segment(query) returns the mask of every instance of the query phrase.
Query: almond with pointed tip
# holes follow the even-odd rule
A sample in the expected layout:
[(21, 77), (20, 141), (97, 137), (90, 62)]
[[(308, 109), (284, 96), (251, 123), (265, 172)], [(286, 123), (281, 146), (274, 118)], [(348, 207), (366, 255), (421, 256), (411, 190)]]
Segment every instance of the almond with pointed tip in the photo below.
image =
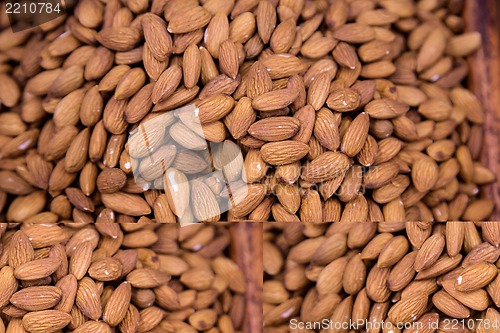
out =
[(174, 168), (170, 168), (166, 170), (164, 177), (165, 192), (169, 205), (173, 212), (177, 217), (182, 217), (186, 211), (189, 205), (190, 199), (190, 194), (189, 183), (187, 177), (180, 171)]
[(454, 318), (466, 318), (470, 317), (471, 313), (470, 309), (468, 308), (451, 296), (450, 296), (446, 291), (442, 290), (434, 294), (432, 298), (432, 302), (439, 310), (445, 314)]
[(148, 13), (143, 16), (141, 21), (143, 29), (145, 41), (151, 51), (155, 57), (160, 61), (165, 61), (168, 57), (172, 51), (173, 46), (172, 39), (170, 35), (167, 31), (166, 24), (164, 20), (157, 16), (153, 14)]
[(357, 155), (363, 148), (366, 142), (369, 130), (370, 119), (367, 113), (362, 112), (352, 121), (342, 138), (341, 150), (349, 157), (353, 157)]
[(31, 287), (25, 288), (13, 294), (10, 300), (12, 304), (21, 309), (28, 311), (37, 311), (46, 310), (51, 308), (58, 304), (62, 296), (62, 292), (60, 288), (53, 286), (35, 286)]
[(419, 251), (415, 260), (415, 271), (419, 272), (431, 266), (437, 261), (441, 254), (444, 248), (445, 244), (445, 239), (444, 235), (440, 233), (436, 233), (436, 234), (430, 237), (424, 242)]
[(39, 311), (30, 312), (23, 316), (22, 320), (24, 328), (29, 332), (36, 333), (53, 333), (58, 331), (62, 329), (68, 325), (72, 319), (70, 314), (61, 311), (55, 310), (45, 310)]
[(220, 44), (219, 51), (219, 63), (221, 70), (221, 72), (225, 74), (232, 79), (236, 79), (238, 72), (239, 68), (238, 51), (235, 43), (230, 40), (227, 40)]
[(397, 236), (388, 241), (387, 243), (380, 253), (378, 259), (377, 263), (378, 267), (383, 268), (390, 267), (399, 262), (406, 254), (409, 248), (409, 243), (406, 238), (407, 237), (401, 236)]
[(76, 297), (75, 301), (76, 305), (83, 314), (93, 320), (97, 320), (101, 317), (102, 313), (102, 305), (99, 292), (98, 287), (94, 281), (91, 278), (85, 277), (79, 281), (78, 286)]
[(60, 260), (56, 258), (43, 258), (28, 262), (17, 267), (14, 271), (14, 275), (17, 279), (22, 280), (31, 281), (44, 278), (49, 276), (56, 271), (61, 264)]
[(132, 293), (131, 283), (127, 281), (124, 281), (113, 291), (109, 299), (104, 308), (103, 315), (103, 320), (113, 327), (118, 325), (126, 316), (129, 309), (130, 302)]
[(301, 179), (311, 182), (316, 183), (322, 182), (336, 177), (343, 174), (347, 171), (351, 164), (349, 158), (342, 153), (330, 151), (322, 154), (317, 157), (306, 165), (301, 174)]
[(415, 259), (418, 252), (417, 251), (413, 251), (404, 256), (398, 263), (394, 265), (389, 276), (387, 281), (389, 289), (392, 291), (399, 291), (403, 289), (411, 282), (415, 275), (414, 264)]
[(234, 105), (234, 99), (229, 96), (222, 94), (215, 94), (203, 100), (196, 103), (196, 107), (198, 108), (198, 114), (201, 124), (204, 124), (219, 120), (226, 116), (233, 109)]
[(151, 211), (150, 207), (144, 199), (138, 195), (130, 194), (122, 192), (109, 193), (111, 194), (103, 193), (102, 192), (101, 196), (103, 203), (106, 207), (111, 209), (116, 212), (122, 213), (127, 215), (136, 216), (148, 215)]
[(387, 286), (387, 280), (389, 276), (390, 272), (390, 268), (379, 268), (375, 265), (370, 271), (367, 276), (366, 283), (366, 288), (367, 294), (373, 301), (378, 302), (384, 302), (388, 300), (390, 295), (390, 290)]
[(239, 139), (246, 135), (249, 128), (255, 122), (256, 118), (256, 113), (252, 107), (250, 98), (246, 97), (242, 97), (236, 104), (233, 110), (224, 118), (224, 122), (234, 139)]
[(211, 14), (201, 6), (195, 6), (182, 13), (178, 13), (169, 20), (168, 28), (167, 28), (170, 33), (178, 34), (191, 32), (204, 27), (209, 23), (211, 18)]
[(286, 140), (284, 141), (272, 142), (264, 144), (261, 149), (261, 155), (264, 161), (272, 165), (283, 165), (293, 163), (301, 159), (306, 156), (309, 151), (309, 146), (301, 142), (293, 140)]
[(182, 77), (182, 71), (181, 67), (176, 65), (177, 66), (171, 66), (168, 68), (161, 74), (153, 88), (152, 95), (152, 103), (156, 104), (165, 100), (172, 95), (179, 85), (181, 81)]
[(435, 183), (438, 181), (439, 173), (439, 168), (436, 162), (429, 157), (423, 155), (415, 161), (412, 166), (412, 170), (411, 174), (413, 183), (416, 189), (420, 192), (426, 192), (433, 188)]
[(15, 269), (19, 266), (33, 260), (35, 255), (33, 247), (27, 235), (21, 230), (19, 230), (14, 234), (10, 240), (10, 246), (4, 248), (4, 251), (8, 251), (8, 262), (9, 266)]
[(299, 94), (298, 90), (291, 88), (286, 88), (284, 89), (276, 90), (265, 93), (253, 99), (252, 103), (252, 107), (257, 110), (262, 111), (271, 111), (283, 108), (293, 103)]
[(428, 297), (426, 294), (418, 293), (414, 293), (396, 303), (388, 312), (388, 317), (391, 322), (395, 324), (400, 323), (405, 323), (414, 321), (422, 315), (423, 315), (426, 309), (428, 301)]
[(487, 292), (483, 289), (479, 289), (472, 291), (464, 292), (458, 291), (455, 287), (455, 281), (450, 279), (451, 280), (443, 280), (442, 285), (445, 291), (449, 293), (452, 297), (456, 299), (461, 303), (471, 309), (479, 311), (483, 311), (487, 308), (489, 304), (489, 300)]
[(199, 49), (196, 44), (190, 44), (184, 52), (183, 59), (182, 69), (183, 73), (183, 79), (185, 86), (189, 89), (194, 87), (198, 83), (201, 73), (201, 54)]
[(99, 42), (106, 48), (117, 51), (129, 51), (133, 49), (139, 42), (141, 38), (140, 30), (132, 27), (108, 27), (100, 30), (96, 37)]
[(314, 130), (313, 130), (315, 138), (326, 148), (332, 151), (336, 151), (340, 144), (340, 137), (339, 132), (340, 118), (328, 109), (327, 108), (323, 108), (316, 113), (316, 119), (314, 123)]
[(466, 267), (460, 274), (457, 278), (455, 284), (456, 290), (463, 292), (473, 291), (484, 287), (494, 280), (496, 278), (498, 271), (497, 267), (492, 264), (486, 263), (479, 263)]
[(264, 185), (258, 184), (250, 184), (250, 185), (241, 187), (232, 193), (231, 204), (232, 205), (231, 212), (237, 217), (243, 217), (247, 215), (257, 207), (264, 198), (265, 194), (265, 189)]
[(14, 293), (15, 293), (18, 287), (18, 283), (14, 275), (14, 269), (9, 266), (4, 266), (0, 271), (0, 306), (6, 306)]
[(271, 117), (260, 120), (252, 124), (248, 129), (248, 133), (254, 137), (261, 140), (266, 141), (282, 141), (290, 138), (295, 135), (298, 131), (300, 127), (300, 122), (296, 118), (285, 116), (280, 117)]

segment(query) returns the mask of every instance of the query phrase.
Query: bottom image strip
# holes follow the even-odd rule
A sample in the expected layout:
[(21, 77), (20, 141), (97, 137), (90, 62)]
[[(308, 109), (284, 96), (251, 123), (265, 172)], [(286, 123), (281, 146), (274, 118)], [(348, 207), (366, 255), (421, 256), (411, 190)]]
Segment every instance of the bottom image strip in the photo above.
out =
[(444, 223), (420, 222), (382, 223), (351, 223), (319, 224), (265, 224), (264, 229), (264, 278), (263, 293), (264, 333), (307, 332), (425, 333), (466, 332), (489, 333), (500, 332), (500, 260), (500, 222), (450, 222)]
[(316, 224), (296, 223), (224, 223), (196, 224), (184, 227), (173, 224), (81, 224), (77, 223), (57, 224), (0, 223), (0, 333), (188, 333), (197, 332), (220, 333), (310, 333), (314, 332), (353, 333), (500, 333), (500, 222), (381, 222)]
[(33, 224), (1, 223), (0, 228), (0, 333), (58, 333), (62, 332), (85, 333), (129, 333), (262, 332), (262, 326), (262, 244), (262, 224), (195, 224), (182, 228), (175, 224), (119, 224), (115, 223), (77, 224)]

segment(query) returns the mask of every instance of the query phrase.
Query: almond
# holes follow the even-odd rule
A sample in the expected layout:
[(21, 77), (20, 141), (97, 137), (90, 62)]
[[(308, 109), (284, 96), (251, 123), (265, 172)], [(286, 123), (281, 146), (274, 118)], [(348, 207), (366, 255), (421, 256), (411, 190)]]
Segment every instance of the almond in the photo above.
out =
[(292, 163), (297, 161), (304, 157), (309, 151), (309, 146), (301, 142), (292, 140), (281, 141), (268, 143), (262, 146), (261, 151), (261, 155), (264, 161), (272, 165), (283, 165)]

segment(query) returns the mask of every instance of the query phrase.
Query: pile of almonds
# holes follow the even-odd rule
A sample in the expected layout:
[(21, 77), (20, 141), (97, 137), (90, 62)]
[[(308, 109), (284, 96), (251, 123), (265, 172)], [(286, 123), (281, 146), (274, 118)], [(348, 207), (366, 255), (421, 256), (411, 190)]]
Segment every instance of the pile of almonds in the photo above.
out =
[[(469, 70), (465, 58), (481, 47), (481, 35), (476, 32), (466, 32), (461, 15), (464, 0), (152, 0), (81, 0), (65, 15), (35, 29), (12, 33), (2, 10), (0, 26), (0, 220), (14, 222), (137, 222), (166, 222), (203, 220), (315, 222), (328, 221), (412, 221), (486, 220), (495, 207), (493, 201), (480, 196), (480, 187), (496, 180), (495, 174), (478, 162), (482, 148), (483, 108), (474, 95), (461, 85)], [(146, 155), (132, 155), (128, 135), (150, 121), (155, 124)], [(210, 159), (207, 141), (242, 150), (244, 158), (220, 165)], [(174, 110), (187, 105), (194, 109), (202, 130), (194, 132)], [(170, 113), (179, 121), (170, 128), (158, 118)], [(213, 176), (192, 182), (195, 172), (213, 170)], [(181, 153), (168, 148), (171, 140), (188, 150)], [(234, 175), (229, 181), (241, 192), (224, 189), (228, 174)], [(182, 186), (170, 183), (164, 173), (168, 171)], [(224, 210), (218, 205), (229, 198), (233, 205)]]
[(1, 241), (0, 268), (0, 332), (35, 333), (71, 332), (78, 333), (174, 333), (219, 332), (224, 333), (241, 332), (244, 318), (246, 282), (241, 270), (225, 253), (231, 240), (229, 228), (198, 224), (181, 228), (172, 224), (119, 224), (115, 223), (75, 224), (13, 224), (1, 223), (0, 228)]
[[(266, 333), (295, 332), (349, 332), (436, 333), (461, 332), (491, 333), (500, 330), (500, 222), (386, 222), (374, 223), (359, 223), (309, 224), (267, 224), (264, 236), (264, 323)], [(325, 318), (339, 326), (344, 323), (348, 329), (331, 327), (294, 329), (294, 325), (319, 325)], [(385, 325), (382, 332), (381, 323)]]

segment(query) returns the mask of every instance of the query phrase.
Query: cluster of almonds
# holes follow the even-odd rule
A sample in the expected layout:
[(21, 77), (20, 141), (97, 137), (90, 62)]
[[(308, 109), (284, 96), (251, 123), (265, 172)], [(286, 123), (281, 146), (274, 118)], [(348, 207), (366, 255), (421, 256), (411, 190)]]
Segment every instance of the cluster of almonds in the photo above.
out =
[[(5, 16), (0, 17), (0, 136), (0, 219), (15, 222), (32, 221), (53, 222), (71, 220), (79, 222), (108, 221), (175, 221), (180, 217), (167, 193), (154, 189), (155, 182), (169, 185), (161, 176), (170, 166), (183, 180), (190, 167), (201, 165), (198, 151), (172, 156), (171, 151), (160, 150), (163, 136), (152, 146), (142, 168), (154, 167), (145, 187), (135, 184), (126, 135), (146, 122), (189, 103), (197, 110), (203, 134), (187, 130), (182, 118), (174, 133), (186, 149), (199, 141), (236, 141), (246, 157), (231, 164), (233, 174), (246, 174), (237, 181), (250, 183), (243, 202), (222, 216), (218, 206), (221, 199), (218, 176), (183, 188), (182, 197), (201, 211), (181, 212), (206, 220), (309, 221), (486, 220), (495, 206), (491, 200), (479, 197), (479, 187), (495, 181), (495, 175), (481, 164), (483, 109), (474, 95), (460, 84), (469, 73), (465, 58), (481, 46), (480, 33), (464, 32), (463, 0), (332, 0), (108, 0), (81, 0), (69, 14), (33, 29), (12, 34)], [(101, 214), (104, 208), (117, 214)]]
[(226, 333), (241, 332), (244, 318), (246, 282), (241, 270), (225, 253), (231, 238), (228, 228), (198, 224), (181, 228), (172, 224), (70, 224), (66, 225), (48, 224), (12, 224), (2, 223), (0, 227), (1, 240), (0, 247), (0, 332), (33, 333), (73, 332), (78, 333), (178, 333), (215, 332)]
[[(320, 332), (382, 332), (382, 330), (367, 329), (383, 322), (387, 323), (383, 332), (425, 333), (470, 332), (485, 333), (496, 332), (500, 324), (500, 222), (398, 222), (362, 223), (306, 224), (283, 224), (269, 225), (265, 233), (264, 254), (264, 322), (267, 333), (289, 332), (291, 319), (306, 323), (320, 322), (324, 319), (331, 319), (333, 323), (360, 323), (356, 330), (340, 329), (324, 330)], [(395, 325), (416, 322), (413, 328), (398, 329)], [(454, 325), (447, 325), (451, 320), (460, 320)], [(434, 329), (430, 323), (439, 323)], [(315, 332), (306, 329), (299, 332)]]

